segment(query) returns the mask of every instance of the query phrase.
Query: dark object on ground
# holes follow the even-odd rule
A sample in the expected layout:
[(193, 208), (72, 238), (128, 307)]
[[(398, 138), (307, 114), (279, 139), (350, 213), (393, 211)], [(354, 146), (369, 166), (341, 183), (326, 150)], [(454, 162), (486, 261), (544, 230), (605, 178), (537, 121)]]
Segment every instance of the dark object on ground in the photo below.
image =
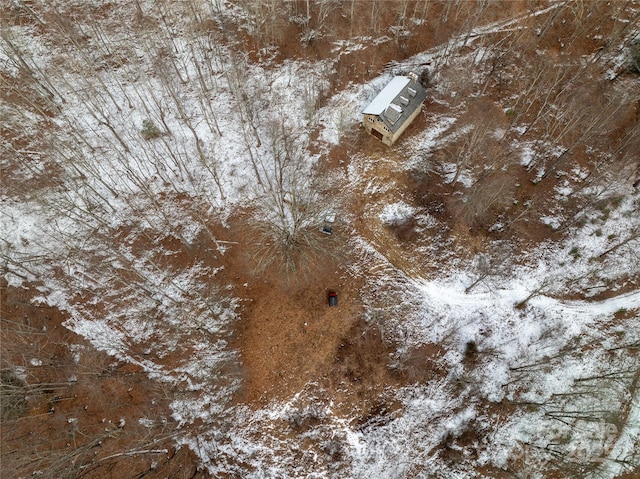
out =
[(421, 73), (419, 81), (422, 87), (423, 86), (426, 90), (430, 85), (431, 79), (430, 70), (426, 68), (425, 67)]
[(331, 235), (333, 232), (333, 225), (335, 221), (335, 215), (334, 213), (330, 213), (325, 216), (323, 227), (322, 225), (321, 230), (321, 231), (326, 234)]
[(334, 291), (329, 291), (328, 294), (328, 300), (329, 306), (334, 307), (338, 305), (338, 300), (337, 293)]

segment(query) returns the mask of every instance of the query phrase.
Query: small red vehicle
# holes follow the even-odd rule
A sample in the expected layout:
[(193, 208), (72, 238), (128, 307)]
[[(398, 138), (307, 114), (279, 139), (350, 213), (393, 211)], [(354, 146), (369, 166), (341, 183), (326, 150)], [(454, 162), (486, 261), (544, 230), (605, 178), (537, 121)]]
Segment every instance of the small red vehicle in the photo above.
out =
[(336, 292), (331, 290), (331, 291), (328, 292), (328, 302), (330, 307), (334, 307), (338, 305), (338, 297)]

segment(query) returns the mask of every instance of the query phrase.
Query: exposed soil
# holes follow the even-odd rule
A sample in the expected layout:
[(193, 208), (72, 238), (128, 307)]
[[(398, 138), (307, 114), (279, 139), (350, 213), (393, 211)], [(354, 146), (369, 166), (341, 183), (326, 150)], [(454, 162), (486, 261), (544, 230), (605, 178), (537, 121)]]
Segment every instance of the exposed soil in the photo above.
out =
[[(236, 346), (241, 352), (242, 361), (245, 367), (245, 386), (238, 400), (263, 405), (272, 400), (290, 398), (307, 384), (316, 381), (326, 373), (324, 369), (332, 360), (341, 338), (347, 334), (358, 320), (362, 309), (359, 299), (358, 288), (336, 262), (329, 260), (325, 268), (307, 280), (293, 281), (288, 285), (282, 285), (287, 280), (281, 277), (274, 280), (254, 280), (246, 290), (246, 296), (250, 299), (243, 311)], [(338, 292), (339, 302), (338, 307), (328, 307), (327, 293), (330, 289)]]
[[(225, 266), (220, 275), (233, 285), (242, 305), (240, 321), (235, 332), (232, 347), (239, 351), (243, 367), (243, 386), (236, 396), (235, 402), (261, 408), (273, 401), (290, 399), (301, 390), (312, 390), (348, 413), (365, 414), (387, 387), (403, 381), (402, 375), (389, 370), (389, 354), (394, 348), (382, 339), (379, 332), (364, 321), (360, 293), (364, 279), (352, 277), (345, 267), (349, 260), (344, 254), (328, 255), (318, 262), (307, 273), (284, 275), (275, 263), (265, 271), (256, 271), (250, 244), (245, 243), (252, 236), (244, 223), (247, 219), (240, 215), (230, 221), (230, 228), (215, 230), (226, 241), (239, 241), (241, 245), (231, 247), (221, 258)], [(348, 226), (338, 223), (336, 227), (338, 238), (327, 237), (327, 241), (335, 240), (337, 250), (343, 250), (339, 229)], [(327, 294), (331, 289), (338, 293), (338, 307), (329, 307)]]

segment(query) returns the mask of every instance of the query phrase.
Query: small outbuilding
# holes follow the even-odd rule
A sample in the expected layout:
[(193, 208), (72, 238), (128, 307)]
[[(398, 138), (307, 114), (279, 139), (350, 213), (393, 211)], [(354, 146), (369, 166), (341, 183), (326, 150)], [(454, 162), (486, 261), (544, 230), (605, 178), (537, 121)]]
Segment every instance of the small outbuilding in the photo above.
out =
[(363, 124), (368, 133), (373, 135), (389, 146), (396, 141), (421, 110), (426, 96), (426, 91), (419, 82), (416, 74), (410, 73), (406, 76), (396, 76), (391, 81), (362, 112), (363, 116)]

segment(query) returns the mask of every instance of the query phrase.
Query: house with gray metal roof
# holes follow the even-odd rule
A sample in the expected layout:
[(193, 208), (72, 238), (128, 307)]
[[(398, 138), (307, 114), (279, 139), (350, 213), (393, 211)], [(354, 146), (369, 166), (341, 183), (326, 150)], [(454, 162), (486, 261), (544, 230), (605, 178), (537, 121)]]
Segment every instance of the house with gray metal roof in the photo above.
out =
[(418, 76), (410, 72), (407, 76), (396, 76), (391, 81), (373, 100), (362, 112), (363, 116), (363, 124), (368, 133), (371, 134), (390, 146), (397, 140), (421, 110), (426, 96), (426, 91), (418, 81)]

